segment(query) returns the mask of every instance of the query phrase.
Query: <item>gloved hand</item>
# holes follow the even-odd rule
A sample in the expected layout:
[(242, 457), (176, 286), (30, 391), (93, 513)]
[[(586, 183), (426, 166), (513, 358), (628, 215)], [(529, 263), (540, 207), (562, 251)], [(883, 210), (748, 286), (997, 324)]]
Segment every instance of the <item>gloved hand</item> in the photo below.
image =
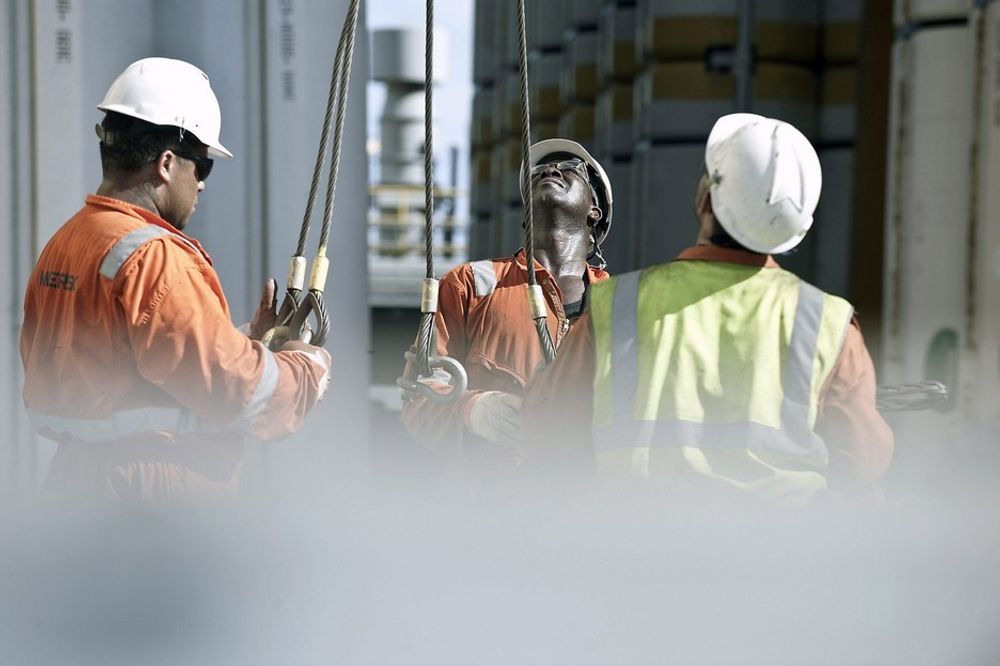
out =
[(285, 352), (293, 352), (301, 354), (307, 357), (310, 361), (323, 369), (323, 373), (317, 385), (317, 388), (320, 401), (324, 397), (328, 387), (330, 379), (330, 371), (332, 362), (330, 354), (326, 350), (321, 347), (314, 346), (298, 340), (289, 340), (282, 346), (280, 351)]
[(471, 432), (495, 444), (508, 447), (519, 448), (522, 437), (522, 426), (521, 415), (522, 399), (514, 395), (498, 391), (490, 391), (479, 396), (468, 414), (468, 427)]
[(247, 334), (252, 340), (260, 340), (264, 334), (274, 326), (277, 319), (276, 281), (270, 277), (265, 284), (258, 309), (251, 320)]

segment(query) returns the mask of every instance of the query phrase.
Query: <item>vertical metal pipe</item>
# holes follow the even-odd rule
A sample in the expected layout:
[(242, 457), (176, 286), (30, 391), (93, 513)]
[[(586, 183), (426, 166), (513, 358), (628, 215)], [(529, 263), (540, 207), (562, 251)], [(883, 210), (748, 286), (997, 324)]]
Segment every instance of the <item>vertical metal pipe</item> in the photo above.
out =
[(742, 0), (739, 22), (739, 33), (734, 62), (734, 68), (736, 79), (736, 95), (735, 102), (737, 111), (748, 112), (752, 110), (753, 87), (755, 4), (755, 0)]

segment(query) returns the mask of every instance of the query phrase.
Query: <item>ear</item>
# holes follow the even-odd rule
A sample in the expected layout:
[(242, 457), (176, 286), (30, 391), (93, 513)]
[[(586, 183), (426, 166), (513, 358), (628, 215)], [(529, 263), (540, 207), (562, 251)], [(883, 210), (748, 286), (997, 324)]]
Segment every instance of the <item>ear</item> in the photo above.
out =
[(156, 174), (162, 182), (167, 183), (171, 181), (178, 164), (176, 156), (170, 150), (164, 150), (159, 156), (155, 163)]
[(710, 187), (706, 186), (700, 189), (698, 200), (696, 202), (696, 213), (699, 217), (704, 215), (708, 215), (713, 213), (710, 191)]
[(592, 205), (588, 213), (588, 226), (595, 226), (603, 217), (603, 211), (596, 205)]

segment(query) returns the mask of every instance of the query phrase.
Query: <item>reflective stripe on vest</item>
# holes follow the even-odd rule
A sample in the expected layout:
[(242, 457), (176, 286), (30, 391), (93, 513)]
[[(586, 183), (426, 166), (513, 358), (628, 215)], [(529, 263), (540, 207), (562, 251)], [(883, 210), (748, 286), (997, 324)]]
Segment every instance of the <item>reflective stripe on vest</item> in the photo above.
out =
[[(707, 262), (676, 262), (670, 265), (622, 275), (592, 290), (591, 302), (597, 358), (594, 392), (594, 431), (595, 453), (620, 449), (659, 449), (681, 447), (716, 450), (735, 449), (776, 454), (823, 465), (828, 455), (824, 443), (813, 431), (820, 386), (831, 370), (853, 311), (845, 301), (833, 297), (779, 269), (726, 268)], [(781, 358), (755, 359), (742, 365), (713, 339), (692, 341), (690, 333), (703, 334), (709, 322), (724, 321), (728, 298), (745, 298), (740, 314), (753, 324), (753, 297), (759, 296), (767, 302), (763, 312), (788, 312), (795, 303), (790, 333), (782, 349), (762, 338), (756, 348), (754, 336), (770, 335), (751, 326), (741, 335), (748, 344), (743, 349), (781, 350), (785, 363), (780, 382), (769, 387), (763, 369), (780, 367)], [(753, 390), (763, 387), (762, 394), (732, 401), (736, 417), (719, 419), (712, 406), (726, 403), (723, 385), (746, 368)], [(669, 327), (669, 335), (658, 349), (649, 349)], [(761, 414), (760, 403), (773, 399), (774, 409)], [(778, 321), (767, 331), (787, 331), (787, 325)], [(661, 295), (664, 289), (678, 290), (668, 300)], [(675, 395), (676, 390), (691, 391), (697, 395)], [(646, 323), (640, 331), (639, 321), (644, 315)], [(704, 378), (694, 373), (711, 370)]]
[(497, 283), (497, 277), (495, 268), (492, 260), (480, 260), (469, 263), (474, 277), (476, 296), (483, 297), (490, 295), (495, 290)]
[(31, 421), (36, 431), (41, 432), (48, 431), (57, 436), (90, 443), (114, 441), (146, 433), (161, 432), (177, 435), (247, 432), (272, 396), (277, 388), (280, 372), (272, 352), (263, 347), (261, 343), (255, 341), (253, 345), (263, 352), (264, 366), (258, 383), (250, 399), (235, 419), (222, 426), (211, 428), (205, 426), (192, 410), (180, 406), (172, 407), (163, 406), (139, 408), (118, 411), (106, 418), (87, 418), (60, 416), (27, 409)]

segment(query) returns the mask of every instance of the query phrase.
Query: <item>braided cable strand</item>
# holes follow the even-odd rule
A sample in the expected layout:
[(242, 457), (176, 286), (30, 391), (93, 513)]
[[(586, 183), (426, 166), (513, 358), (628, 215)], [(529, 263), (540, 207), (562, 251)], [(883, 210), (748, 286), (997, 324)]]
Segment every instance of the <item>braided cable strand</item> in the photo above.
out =
[[(424, 145), (425, 207), (425, 254), (426, 278), (434, 279), (433, 242), (433, 216), (434, 212), (433, 177), (433, 44), (434, 6), (433, 0), (426, 0), (425, 21), (425, 52), (424, 117), (425, 141)], [(429, 377), (433, 372), (430, 363), (430, 358), (434, 351), (432, 346), (435, 312), (422, 312), (418, 331), (417, 350), (414, 362), (418, 376)]]
[(530, 169), (530, 106), (528, 94), (526, 42), (525, 33), (525, 17), (524, 0), (517, 0), (517, 12), (519, 48), (519, 63), (521, 106), (521, 126), (522, 160), (523, 164), (521, 188), (524, 193), (523, 220), (523, 227), (525, 231), (525, 250), (529, 285), (537, 284), (534, 265), (533, 225), (532, 194), (532, 187)]
[(351, 67), (356, 29), (359, 0), (352, 0), (342, 29), (335, 59), (333, 78), (334, 82), (331, 98), (336, 96), (336, 120), (330, 169), (329, 169), (322, 227), (308, 292), (300, 308), (296, 310), (289, 324), (290, 332), (298, 339), (304, 333), (306, 320), (310, 314), (314, 315), (317, 326), (311, 337), (311, 344), (322, 347), (330, 328), (330, 321), (323, 294), (325, 287), (328, 264), (326, 250), (332, 223), (332, 216), (339, 165)]
[(297, 247), (296, 256), (304, 256), (306, 243), (317, 195), (320, 178), (329, 148), (329, 137), (332, 124), (335, 101), (337, 97), (340, 62), (344, 53), (338, 45), (331, 77), (327, 103), (322, 128), (320, 143), (316, 159)]
[[(467, 389), (468, 375), (460, 362), (448, 356), (435, 356), (435, 320), (437, 308), (439, 283), (434, 276), (433, 253), (433, 221), (434, 207), (433, 184), (433, 131), (432, 127), (433, 45), (433, 28), (434, 6), (433, 0), (426, 0), (425, 53), (425, 142), (424, 146), (425, 186), (425, 224), (426, 276), (423, 281), (421, 299), (421, 316), (415, 353), (407, 352), (404, 356), (409, 362), (405, 376), (397, 379), (397, 385), (403, 389), (404, 400), (412, 401), (421, 395), (434, 403), (450, 403), (461, 398)], [(420, 377), (439, 379), (435, 375), (435, 368), (440, 368), (449, 379), (451, 390), (445, 393), (439, 392), (429, 385), (416, 380)]]
[(321, 256), (325, 256), (331, 226), (336, 185), (339, 167), (345, 115), (348, 97), (348, 92), (360, 0), (351, 0), (338, 47), (338, 65), (339, 75), (337, 110), (331, 167), (329, 172), (323, 221), (317, 254)]
[[(522, 104), (521, 123), (522, 163), (523, 161), (521, 189), (524, 194), (523, 225), (525, 232), (525, 253), (528, 275), (529, 292), (537, 283), (535, 268), (533, 232), (532, 188), (530, 168), (530, 107), (528, 89), (527, 55), (525, 21), (525, 0), (517, 0), (517, 15), (519, 50), (520, 91)], [(546, 323), (547, 317), (542, 314), (534, 318), (544, 359), (547, 365), (555, 359), (555, 347)]]
[(876, 394), (876, 405), (879, 411), (884, 412), (915, 411), (942, 408), (952, 399), (945, 384), (935, 381), (925, 381), (916, 383), (885, 386), (878, 386)]
[(276, 319), (276, 325), (287, 326), (288, 322), (296, 310), (298, 310), (302, 305), (303, 300), (302, 295), (302, 291), (297, 289), (287, 288), (286, 293)]
[(432, 343), (434, 336), (434, 329), (435, 313), (422, 313), (419, 325), (416, 357), (414, 360), (414, 365), (418, 376), (427, 378), (432, 376), (434, 372), (430, 363), (430, 359), (435, 350), (432, 349)]
[(426, 278), (434, 278), (433, 243), (433, 215), (434, 211), (433, 176), (433, 31), (434, 0), (426, 0), (425, 75), (425, 87), (424, 91), (425, 105), (424, 113), (425, 135), (424, 158), (425, 193), (425, 234)]

